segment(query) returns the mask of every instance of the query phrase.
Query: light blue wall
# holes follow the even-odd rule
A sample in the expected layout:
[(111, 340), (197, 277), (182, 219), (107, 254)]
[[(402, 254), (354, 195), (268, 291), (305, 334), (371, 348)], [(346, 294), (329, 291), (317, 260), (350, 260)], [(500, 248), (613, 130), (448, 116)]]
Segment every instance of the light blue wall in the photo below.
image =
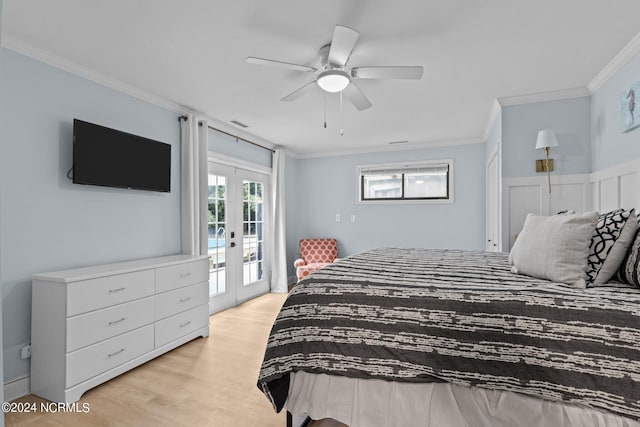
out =
[[(621, 132), (621, 108), (620, 93), (626, 93), (631, 85), (640, 81), (640, 53), (634, 57), (616, 73), (598, 90), (591, 96), (591, 148), (593, 155), (591, 161), (591, 167), (594, 172), (604, 168), (627, 162), (640, 157), (640, 127), (626, 133)], [(640, 108), (640, 95), (636, 100), (636, 109)]]
[(554, 174), (578, 174), (591, 172), (590, 111), (590, 97), (581, 97), (576, 98), (502, 107), (502, 177), (535, 176), (535, 160), (544, 158), (544, 151), (535, 149), (537, 134), (538, 130), (550, 128), (554, 129), (558, 139), (559, 147), (551, 149), (550, 158), (554, 158)]
[(301, 222), (307, 220), (300, 215), (300, 201), (299, 192), (302, 190), (298, 183), (299, 171), (299, 160), (291, 156), (287, 156), (285, 166), (285, 208), (286, 226), (285, 230), (286, 234), (287, 268), (288, 277), (295, 277), (295, 270), (293, 263), (297, 257), (299, 252), (298, 245), (299, 236), (302, 236), (301, 227)]
[[(293, 175), (288, 179), (296, 179), (297, 188), (294, 214), (298, 217), (297, 232), (287, 228), (288, 249), (296, 256), (298, 239), (306, 237), (334, 237), (338, 239), (340, 256), (351, 255), (370, 248), (386, 246), (477, 249), (484, 249), (485, 207), (485, 175), (486, 149), (485, 144), (466, 145), (402, 151), (301, 159), (297, 159), (297, 180)], [(357, 203), (357, 185), (356, 166), (362, 164), (439, 159), (454, 158), (455, 204), (412, 204), (390, 203), (372, 205)], [(335, 222), (336, 213), (341, 215), (341, 222)], [(350, 222), (350, 215), (356, 215), (356, 222)], [(288, 214), (293, 209), (288, 199)]]
[[(1, 222), (0, 267), (2, 272), (4, 341), (4, 377), (7, 382), (29, 375), (29, 360), (19, 360), (19, 349), (29, 338), (31, 307), (31, 274), (88, 265), (180, 253), (180, 178), (179, 124), (175, 113), (156, 107), (116, 91), (8, 50), (1, 49), (3, 77), (0, 81), (0, 140), (3, 146), (0, 161)], [(171, 193), (164, 193), (75, 185), (65, 176), (72, 163), (72, 124), (74, 117), (172, 144)]]

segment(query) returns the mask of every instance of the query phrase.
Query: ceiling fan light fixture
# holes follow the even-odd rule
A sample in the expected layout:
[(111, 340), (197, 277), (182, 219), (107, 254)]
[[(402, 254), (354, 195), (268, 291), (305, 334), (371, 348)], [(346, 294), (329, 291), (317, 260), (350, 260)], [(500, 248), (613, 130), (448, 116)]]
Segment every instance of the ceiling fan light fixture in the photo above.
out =
[(342, 70), (334, 69), (330, 69), (332, 70), (327, 70), (321, 73), (320, 74), (317, 79), (317, 83), (320, 88), (327, 92), (333, 93), (340, 92), (348, 86), (350, 82), (350, 77), (348, 73)]

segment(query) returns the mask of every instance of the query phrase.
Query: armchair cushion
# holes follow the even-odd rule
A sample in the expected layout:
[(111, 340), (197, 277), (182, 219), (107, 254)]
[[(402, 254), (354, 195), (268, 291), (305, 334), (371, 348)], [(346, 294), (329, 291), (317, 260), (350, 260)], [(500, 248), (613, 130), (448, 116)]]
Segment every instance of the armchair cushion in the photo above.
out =
[(312, 263), (297, 268), (296, 273), (298, 281), (299, 281), (310, 275), (312, 273), (318, 270), (319, 270), (325, 266), (330, 264), (332, 263)]
[(319, 262), (330, 263), (337, 257), (337, 243), (336, 239), (330, 238), (321, 238), (315, 239), (302, 239), (300, 242), (300, 258), (304, 259), (306, 264)]
[(298, 281), (302, 280), (306, 276), (330, 263), (334, 262), (338, 255), (336, 238), (313, 238), (311, 239), (304, 239), (300, 240), (300, 258), (295, 261), (294, 264)]

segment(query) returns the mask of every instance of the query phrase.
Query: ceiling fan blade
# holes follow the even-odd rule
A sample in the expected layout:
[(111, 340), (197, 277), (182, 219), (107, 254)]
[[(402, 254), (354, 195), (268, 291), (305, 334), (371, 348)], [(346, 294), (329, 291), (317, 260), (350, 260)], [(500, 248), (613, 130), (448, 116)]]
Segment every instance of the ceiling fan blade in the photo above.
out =
[(246, 60), (249, 63), (261, 65), (268, 65), (283, 68), (301, 71), (308, 72), (314, 72), (318, 70), (315, 68), (303, 65), (295, 64), (279, 61), (261, 58), (253, 57), (247, 57)]
[(423, 66), (378, 66), (376, 67), (356, 67), (351, 70), (351, 74), (353, 78), (366, 79), (421, 79), (423, 74)]
[(344, 94), (356, 108), (360, 111), (362, 111), (372, 107), (372, 104), (352, 81), (343, 91)]
[(314, 80), (297, 89), (280, 100), (288, 102), (293, 101), (299, 98), (308, 92), (313, 89), (316, 84), (316, 80)]
[(359, 36), (359, 32), (344, 26), (337, 25), (335, 28), (328, 56), (328, 60), (330, 63), (340, 67), (344, 67), (354, 47)]

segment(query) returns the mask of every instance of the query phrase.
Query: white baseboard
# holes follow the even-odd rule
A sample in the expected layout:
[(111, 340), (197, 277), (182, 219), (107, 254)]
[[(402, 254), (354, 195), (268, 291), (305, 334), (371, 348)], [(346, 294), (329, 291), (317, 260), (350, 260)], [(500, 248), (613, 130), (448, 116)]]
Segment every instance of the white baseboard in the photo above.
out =
[(8, 402), (13, 400), (24, 396), (30, 394), (30, 376), (29, 376), (4, 384), (4, 401)]

